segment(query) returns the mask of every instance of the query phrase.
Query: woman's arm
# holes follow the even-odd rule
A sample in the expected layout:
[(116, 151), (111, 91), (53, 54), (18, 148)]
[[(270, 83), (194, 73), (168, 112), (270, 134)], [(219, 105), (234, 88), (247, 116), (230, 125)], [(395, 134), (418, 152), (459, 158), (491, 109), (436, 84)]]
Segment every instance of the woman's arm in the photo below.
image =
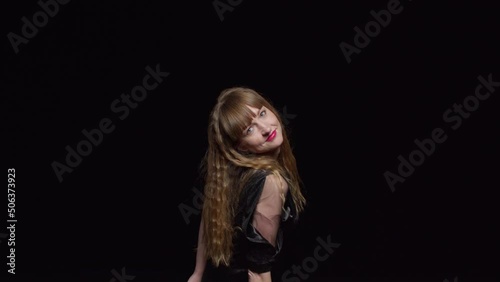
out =
[(205, 268), (206, 264), (205, 251), (205, 247), (203, 239), (204, 234), (203, 229), (203, 218), (202, 218), (200, 223), (198, 235), (198, 243), (197, 247), (196, 260), (195, 269), (193, 273), (188, 280), (188, 282), (200, 282), (202, 278)]
[[(288, 187), (285, 181), (271, 174), (266, 177), (263, 189), (252, 220), (252, 224), (257, 230), (272, 246), (276, 248), (277, 242), (277, 236), (280, 225), (283, 201), (282, 195), (288, 191)], [(271, 282), (272, 280), (271, 271), (259, 273), (249, 270), (249, 282)]]
[(283, 202), (282, 196), (288, 191), (288, 187), (285, 181), (271, 174), (266, 177), (263, 189), (253, 217), (252, 224), (267, 241), (275, 247), (276, 247), (276, 239), (280, 225)]
[(253, 272), (249, 270), (249, 282), (272, 282), (271, 276), (271, 272), (257, 273)]

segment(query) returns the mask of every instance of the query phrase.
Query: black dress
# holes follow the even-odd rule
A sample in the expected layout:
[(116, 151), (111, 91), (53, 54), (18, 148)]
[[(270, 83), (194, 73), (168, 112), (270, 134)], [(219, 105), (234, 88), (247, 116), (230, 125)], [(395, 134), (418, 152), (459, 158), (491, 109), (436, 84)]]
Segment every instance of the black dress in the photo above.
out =
[(248, 270), (258, 273), (262, 273), (271, 271), (276, 259), (282, 248), (283, 240), (283, 227), (286, 222), (293, 222), (296, 218), (295, 211), (295, 207), (291, 197), (291, 193), (287, 190), (284, 207), (281, 215), (281, 219), (277, 233), (275, 247), (261, 235), (259, 231), (252, 225), (252, 221), (255, 211), (263, 190), (266, 177), (269, 172), (260, 169), (251, 179), (241, 193), (240, 203), (235, 216), (235, 225), (242, 228), (237, 228), (237, 233), (234, 240), (233, 256), (229, 266), (222, 266), (216, 267), (209, 261), (207, 261), (203, 277), (202, 282), (248, 282)]

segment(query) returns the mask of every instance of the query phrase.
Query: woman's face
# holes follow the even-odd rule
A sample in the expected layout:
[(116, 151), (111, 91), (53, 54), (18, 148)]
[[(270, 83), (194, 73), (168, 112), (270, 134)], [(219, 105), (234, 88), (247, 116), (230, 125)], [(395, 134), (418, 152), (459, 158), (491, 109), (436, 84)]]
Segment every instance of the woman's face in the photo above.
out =
[(270, 110), (265, 107), (260, 108), (260, 109), (248, 106), (253, 111), (255, 115), (250, 124), (245, 128), (239, 144), (238, 149), (242, 151), (248, 151), (257, 154), (263, 154), (272, 152), (279, 148), (283, 141), (283, 138), (281, 125), (276, 116)]

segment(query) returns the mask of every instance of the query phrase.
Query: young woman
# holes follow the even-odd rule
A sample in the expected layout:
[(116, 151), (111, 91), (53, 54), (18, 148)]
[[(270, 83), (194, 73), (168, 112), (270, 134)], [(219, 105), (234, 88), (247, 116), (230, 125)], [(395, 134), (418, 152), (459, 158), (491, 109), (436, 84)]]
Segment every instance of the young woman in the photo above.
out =
[(246, 87), (233, 87), (222, 91), (209, 117), (208, 134), (208, 148), (202, 163), (204, 184), (204, 201), (198, 237), (195, 269), (187, 282), (230, 281), (272, 281), (271, 270), (282, 248), (284, 223), (297, 220), (299, 215), (304, 209), (306, 200), (301, 191), (301, 182), (292, 149), (280, 115), (266, 98), (254, 90)]

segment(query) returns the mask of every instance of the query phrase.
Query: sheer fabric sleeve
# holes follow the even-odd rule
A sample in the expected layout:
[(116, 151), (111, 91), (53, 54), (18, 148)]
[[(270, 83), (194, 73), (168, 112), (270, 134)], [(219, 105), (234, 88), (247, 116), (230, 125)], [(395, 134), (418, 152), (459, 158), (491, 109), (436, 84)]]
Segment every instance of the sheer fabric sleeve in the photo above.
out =
[(249, 270), (260, 274), (271, 270), (277, 255), (281, 251), (282, 237), (280, 225), (281, 223), (282, 203), (283, 205), (282, 193), (286, 193), (288, 189), (285, 181), (271, 174), (268, 174), (262, 178), (254, 191), (258, 191), (245, 200), (252, 203), (247, 223), (242, 226), (248, 241), (248, 248), (246, 252), (246, 258)]
[(277, 242), (276, 241), (280, 225), (283, 202), (282, 195), (286, 194), (287, 190), (286, 182), (282, 181), (274, 175), (268, 175), (266, 178), (263, 189), (254, 213), (252, 224), (261, 235), (265, 239), (274, 247), (277, 247)]

